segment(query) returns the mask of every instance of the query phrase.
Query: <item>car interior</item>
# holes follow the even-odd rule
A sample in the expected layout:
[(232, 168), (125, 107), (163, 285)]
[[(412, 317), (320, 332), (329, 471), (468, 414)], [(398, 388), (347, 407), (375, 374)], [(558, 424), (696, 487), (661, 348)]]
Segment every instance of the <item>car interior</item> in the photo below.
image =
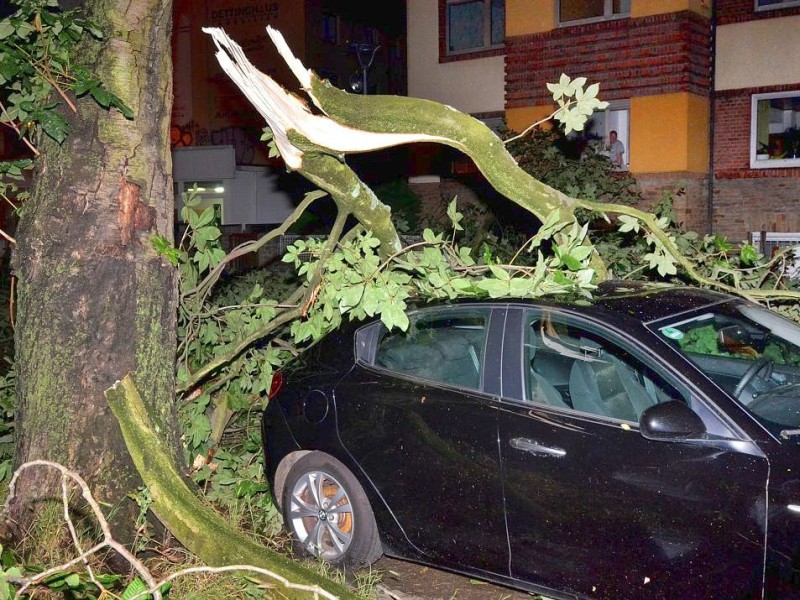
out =
[(394, 332), (384, 337), (379, 343), (375, 360), (377, 366), (425, 379), (472, 389), (480, 389), (482, 356), (485, 340), (485, 317), (471, 315), (459, 315), (413, 323), (407, 332)]
[(637, 422), (645, 409), (667, 398), (640, 369), (636, 369), (634, 361), (625, 362), (615, 355), (615, 348), (611, 345), (583, 335), (564, 324), (555, 325), (548, 319), (531, 324), (526, 347), (530, 368), (528, 374), (528, 400), (534, 402), (611, 418)]

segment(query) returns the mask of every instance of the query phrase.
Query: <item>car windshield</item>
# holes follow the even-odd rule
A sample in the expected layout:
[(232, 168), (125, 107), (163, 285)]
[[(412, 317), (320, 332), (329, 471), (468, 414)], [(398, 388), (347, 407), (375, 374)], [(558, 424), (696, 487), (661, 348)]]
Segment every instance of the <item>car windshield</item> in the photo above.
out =
[(655, 328), (660, 336), (695, 364), (720, 387), (724, 389), (769, 430), (785, 439), (800, 439), (800, 327), (770, 310), (744, 302), (729, 302), (718, 305), (688, 318), (682, 317), (670, 322), (660, 321)]

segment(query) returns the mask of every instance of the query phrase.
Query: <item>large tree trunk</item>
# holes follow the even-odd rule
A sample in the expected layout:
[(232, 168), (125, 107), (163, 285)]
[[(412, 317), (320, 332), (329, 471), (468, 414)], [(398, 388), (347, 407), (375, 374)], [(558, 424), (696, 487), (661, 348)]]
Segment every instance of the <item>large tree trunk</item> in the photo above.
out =
[[(176, 273), (156, 255), (149, 240), (155, 233), (173, 239), (173, 198), (168, 138), (172, 83), (170, 46), (171, 0), (86, 0), (67, 4), (84, 6), (86, 15), (100, 25), (106, 36), (103, 41), (85, 41), (77, 59), (98, 72), (106, 87), (134, 110), (135, 120), (129, 121), (116, 111), (104, 111), (87, 98), (78, 102), (78, 113), (68, 115), (73, 130), (62, 147), (46, 143), (30, 201), (25, 205), (19, 225), (14, 265), (19, 281), (18, 315), (15, 342), (18, 373), (16, 463), (42, 458), (57, 461), (80, 472), (88, 480), (98, 500), (123, 507), (116, 512), (115, 534), (124, 540), (133, 527), (131, 503), (124, 498), (141, 484), (103, 392), (129, 371), (133, 373), (151, 414), (159, 418), (158, 429), (178, 456), (178, 436), (173, 402), (176, 311)], [(58, 480), (47, 470), (30, 470), (18, 487), (20, 491), (9, 517), (23, 530)]]

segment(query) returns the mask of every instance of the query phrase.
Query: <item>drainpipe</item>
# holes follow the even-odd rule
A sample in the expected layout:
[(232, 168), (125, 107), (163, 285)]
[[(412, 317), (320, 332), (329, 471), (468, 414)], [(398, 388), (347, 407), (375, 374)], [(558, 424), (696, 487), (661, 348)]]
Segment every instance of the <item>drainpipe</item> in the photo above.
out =
[(710, 82), (709, 99), (710, 103), (709, 124), (709, 162), (707, 212), (708, 230), (710, 234), (714, 234), (714, 173), (715, 165), (714, 156), (715, 146), (714, 142), (715, 124), (715, 101), (716, 97), (715, 88), (716, 46), (716, 33), (717, 21), (716, 8), (717, 0), (711, 0), (710, 31)]

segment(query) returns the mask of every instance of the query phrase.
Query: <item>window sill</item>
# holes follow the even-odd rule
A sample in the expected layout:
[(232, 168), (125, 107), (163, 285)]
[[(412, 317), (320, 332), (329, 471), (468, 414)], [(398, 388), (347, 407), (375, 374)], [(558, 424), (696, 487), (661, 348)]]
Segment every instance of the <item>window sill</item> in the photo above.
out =
[(785, 3), (766, 6), (756, 6), (755, 11), (757, 13), (773, 11), (784, 9), (800, 7), (800, 1), (794, 1), (792, 2), (785, 2)]
[(750, 165), (750, 169), (765, 169), (788, 168), (800, 168), (800, 157), (797, 158), (787, 159), (752, 160), (751, 158)]
[(557, 26), (560, 28), (564, 28), (598, 23), (610, 21), (613, 21), (630, 18), (630, 13), (626, 13), (622, 14), (618, 14), (610, 16), (597, 17), (563, 22), (558, 22)]
[(442, 54), (439, 61), (440, 63), (461, 61), (501, 56), (505, 54), (505, 46), (493, 46), (474, 50), (455, 52), (454, 53)]

